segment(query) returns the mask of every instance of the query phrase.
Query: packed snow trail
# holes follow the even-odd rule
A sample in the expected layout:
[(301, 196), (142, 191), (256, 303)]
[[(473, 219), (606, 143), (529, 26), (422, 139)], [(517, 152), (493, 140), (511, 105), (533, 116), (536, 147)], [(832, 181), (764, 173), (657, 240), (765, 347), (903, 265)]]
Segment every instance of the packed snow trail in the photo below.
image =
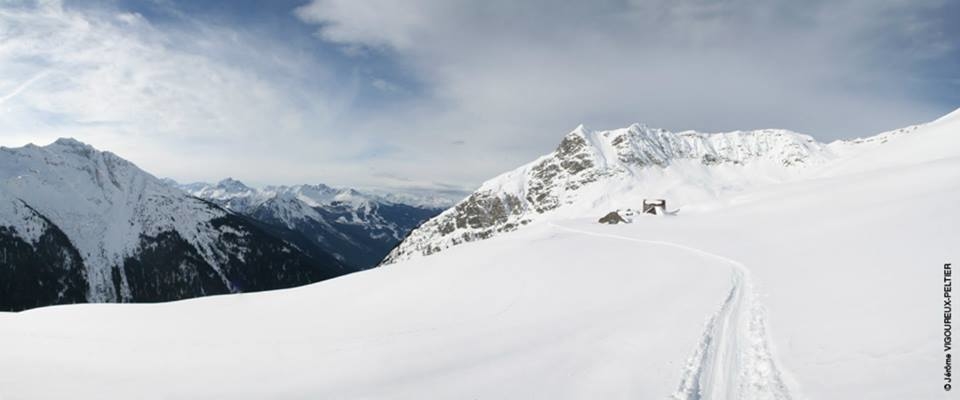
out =
[(679, 387), (672, 397), (678, 400), (790, 400), (791, 396), (776, 367), (768, 344), (762, 307), (756, 301), (748, 269), (740, 262), (692, 247), (670, 242), (640, 239), (617, 235), (580, 230), (550, 223), (550, 225), (563, 230), (588, 235), (677, 248), (718, 260), (733, 267), (731, 288), (717, 313), (709, 319), (700, 342), (687, 364)]

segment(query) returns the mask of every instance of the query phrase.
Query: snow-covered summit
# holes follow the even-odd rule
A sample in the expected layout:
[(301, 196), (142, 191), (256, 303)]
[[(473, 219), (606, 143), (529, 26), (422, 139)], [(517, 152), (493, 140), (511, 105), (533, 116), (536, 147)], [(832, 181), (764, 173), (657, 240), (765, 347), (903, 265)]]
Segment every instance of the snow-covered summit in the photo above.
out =
[(213, 201), (230, 210), (238, 212), (244, 212), (248, 209), (255, 207), (270, 197), (269, 195), (246, 185), (240, 181), (232, 178), (226, 178), (215, 184), (201, 183), (195, 183), (183, 185), (178, 185), (174, 180), (168, 180), (168, 184), (179, 188), (196, 197)]
[(69, 147), (82, 148), (94, 150), (93, 146), (89, 145), (78, 140), (74, 138), (62, 137), (54, 141), (53, 145)]
[(691, 131), (674, 132), (633, 123), (626, 128), (596, 131), (581, 125), (563, 137), (556, 150), (532, 162), (487, 181), (469, 197), (418, 228), (386, 258), (388, 263), (418, 255), (430, 254), (460, 243), (486, 238), (551, 215), (567, 217), (598, 216), (612, 209), (637, 207), (645, 197), (669, 199), (671, 207), (690, 210), (728, 194), (754, 187), (812, 176), (845, 157), (852, 157), (890, 141), (902, 143), (901, 139), (917, 128), (907, 128), (882, 134), (872, 138), (826, 144), (817, 141), (810, 136), (783, 129), (769, 129), (715, 133)]
[(60, 139), (47, 146), (28, 145), (20, 148), (5, 148), (0, 151), (0, 188), (11, 196), (24, 202), (64, 231), (82, 255), (91, 284), (91, 301), (107, 301), (123, 297), (112, 284), (111, 267), (122, 264), (125, 257), (132, 255), (138, 248), (141, 235), (155, 235), (163, 231), (173, 230), (185, 237), (198, 237), (197, 226), (222, 215), (222, 211), (190, 198), (182, 193), (165, 185), (156, 178), (110, 152), (103, 152), (74, 139)]
[(229, 213), (178, 190), (113, 153), (102, 151), (74, 139), (60, 139), (46, 146), (27, 145), (21, 148), (0, 148), (0, 190), (4, 195), (0, 202), (13, 204), (0, 206), (0, 221), (26, 239), (36, 238), (29, 225), (54, 225), (65, 234), (70, 243), (64, 245), (76, 248), (83, 260), (84, 274), (89, 284), (86, 301), (103, 302), (137, 299), (135, 279), (127, 273), (150, 274), (144, 271), (129, 271), (127, 265), (145, 251), (156, 251), (145, 243), (166, 238), (185, 241), (184, 247), (201, 259), (196, 264), (205, 264), (227, 289), (234, 291), (226, 266), (231, 252), (245, 250), (224, 248), (233, 240), (223, 238), (225, 231), (219, 225), (233, 223), (222, 219)]
[(806, 162), (813, 155), (819, 152), (821, 145), (809, 136), (786, 130), (771, 129), (750, 131), (737, 131), (721, 133), (703, 133), (695, 131), (672, 132), (635, 123), (626, 128), (604, 131), (589, 131), (582, 124), (565, 137), (558, 149), (563, 154), (570, 154), (575, 151), (592, 152), (592, 158), (600, 168), (628, 168), (632, 166), (665, 166), (675, 159), (701, 159), (705, 164), (730, 163), (740, 164), (762, 159), (787, 165)]
[(372, 202), (384, 202), (386, 201), (376, 196), (360, 192), (351, 188), (335, 188), (322, 184), (309, 185), (308, 183), (303, 185), (282, 186), (275, 189), (275, 193), (280, 196), (288, 196), (293, 197), (313, 207), (329, 206), (335, 203), (348, 204), (355, 208), (368, 206)]
[(235, 179), (229, 177), (224, 179), (217, 183), (217, 186), (222, 188), (225, 190), (233, 192), (240, 192), (249, 191), (253, 189), (243, 183)]

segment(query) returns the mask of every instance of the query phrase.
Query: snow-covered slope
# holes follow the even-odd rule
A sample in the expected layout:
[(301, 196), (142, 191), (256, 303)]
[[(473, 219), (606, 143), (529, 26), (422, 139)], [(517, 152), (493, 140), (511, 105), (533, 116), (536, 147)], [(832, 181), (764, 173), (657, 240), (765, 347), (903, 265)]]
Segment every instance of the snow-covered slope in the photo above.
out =
[(644, 198), (669, 198), (668, 207), (682, 208), (745, 189), (792, 179), (822, 166), (835, 157), (832, 149), (808, 136), (784, 130), (739, 131), (711, 134), (688, 131), (676, 133), (635, 124), (627, 128), (607, 131), (590, 131), (581, 125), (564, 137), (555, 151), (528, 164), (487, 181), (469, 197), (417, 229), (386, 258), (388, 263), (418, 255), (431, 254), (460, 243), (489, 237), (501, 232), (512, 230), (548, 214), (572, 216), (603, 209), (638, 208)]
[(216, 184), (195, 183), (178, 187), (197, 197), (208, 200), (268, 224), (295, 231), (302, 236), (300, 242), (305, 246), (314, 246), (323, 251), (333, 254), (344, 263), (361, 268), (374, 266), (412, 230), (426, 220), (438, 214), (442, 209), (405, 204), (389, 200), (384, 196), (371, 194), (347, 188), (334, 188), (323, 184), (284, 186), (269, 186), (261, 190), (252, 188), (231, 177)]
[[(47, 146), (28, 145), (21, 148), (0, 148), (0, 224), (16, 232), (21, 239), (33, 243), (52, 225), (65, 234), (68, 240), (62, 244), (62, 251), (76, 250), (82, 259), (84, 277), (87, 284), (85, 300), (94, 302), (168, 300), (206, 294), (273, 288), (312, 282), (347, 272), (334, 259), (307, 259), (291, 246), (218, 207), (185, 194), (173, 188), (112, 153), (99, 151), (90, 146), (71, 139), (61, 139)], [(248, 275), (249, 269), (276, 268), (274, 277)], [(29, 273), (16, 264), (7, 264), (1, 267)], [(271, 261), (264, 258), (269, 253), (278, 256)], [(261, 265), (250, 265), (256, 257)], [(84, 300), (71, 297), (70, 302)], [(262, 243), (254, 238), (267, 238)]]
[(624, 208), (639, 209), (644, 198), (668, 199), (668, 208), (692, 212), (701, 211), (713, 200), (749, 189), (814, 176), (844, 160), (848, 160), (890, 141), (896, 141), (916, 130), (916, 126), (883, 133), (871, 138), (823, 144), (809, 136), (785, 130), (771, 129), (717, 133), (686, 131), (676, 133), (635, 124), (627, 128), (604, 131), (591, 131), (581, 125), (565, 136), (556, 150), (528, 164), (487, 181), (470, 196), (418, 228), (386, 257), (385, 263), (431, 254), (461, 243), (487, 238), (549, 216), (580, 216), (591, 213), (600, 216), (609, 211)]
[(858, 163), (829, 162), (804, 178), (721, 193), (674, 217), (638, 216), (631, 225), (601, 225), (595, 221), (604, 207), (575, 217), (555, 213), (530, 221), (526, 227), (441, 252), (291, 290), (214, 297), (157, 305), (60, 306), (0, 316), (0, 397), (13, 399), (94, 398), (236, 399), (253, 398), (423, 399), (506, 398), (590, 399), (939, 399), (953, 395), (943, 390), (943, 264), (960, 259), (960, 146), (956, 146), (960, 118), (929, 124), (857, 154)]

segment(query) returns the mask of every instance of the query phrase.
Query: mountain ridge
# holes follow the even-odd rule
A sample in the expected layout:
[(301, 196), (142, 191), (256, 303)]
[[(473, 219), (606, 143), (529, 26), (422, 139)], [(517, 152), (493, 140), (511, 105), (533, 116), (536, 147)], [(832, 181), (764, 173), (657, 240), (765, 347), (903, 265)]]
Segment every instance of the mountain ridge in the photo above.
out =
[(581, 124), (564, 136), (554, 151), (484, 182), (476, 192), (415, 230), (384, 259), (384, 264), (435, 253), (449, 247), (511, 231), (549, 214), (576, 216), (627, 207), (638, 208), (644, 198), (666, 198), (674, 208), (695, 205), (752, 187), (816, 175), (840, 158), (849, 157), (892, 141), (898, 141), (928, 124), (922, 124), (885, 132), (866, 138), (822, 143), (807, 135), (783, 129), (742, 130), (716, 133), (707, 133), (690, 130), (675, 132), (635, 123), (625, 128), (593, 131)]
[[(307, 256), (292, 246), (218, 206), (193, 197), (173, 188), (123, 158), (70, 138), (63, 138), (45, 146), (27, 145), (20, 148), (0, 148), (0, 223), (4, 227), (7, 245), (18, 253), (21, 260), (34, 260), (43, 253), (79, 254), (80, 263), (64, 256), (64, 268), (80, 269), (64, 275), (82, 276), (87, 286), (84, 297), (61, 300), (73, 302), (163, 301), (208, 294), (267, 289), (310, 283), (352, 271), (328, 255)], [(37, 270), (20, 268), (17, 263), (9, 261), (0, 267), (20, 280), (40, 279)], [(44, 276), (35, 295), (46, 298), (58, 280), (55, 276)], [(0, 307), (15, 309), (36, 304), (6, 303), (9, 293), (0, 293)], [(248, 275), (254, 269), (275, 271), (276, 275)], [(59, 239), (41, 243), (43, 237)]]
[(333, 255), (343, 262), (359, 268), (373, 267), (414, 228), (443, 210), (439, 208), (407, 204), (379, 195), (362, 192), (351, 188), (336, 188), (323, 184), (304, 184), (288, 186), (267, 186), (262, 189), (255, 189), (233, 178), (227, 178), (215, 184), (197, 183), (177, 186), (196, 197), (211, 201), (233, 211), (273, 226), (284, 228), (300, 233), (299, 243), (308, 243)]

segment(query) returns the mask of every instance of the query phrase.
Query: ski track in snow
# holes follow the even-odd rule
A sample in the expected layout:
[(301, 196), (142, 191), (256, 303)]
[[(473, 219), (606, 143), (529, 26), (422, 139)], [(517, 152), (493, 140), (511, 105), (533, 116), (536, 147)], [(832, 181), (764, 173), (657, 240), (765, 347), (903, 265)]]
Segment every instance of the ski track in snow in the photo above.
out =
[(680, 385), (671, 398), (678, 400), (721, 400), (730, 399), (765, 400), (788, 400), (792, 398), (775, 364), (766, 333), (763, 308), (756, 299), (748, 268), (738, 261), (695, 248), (671, 242), (648, 240), (582, 230), (549, 223), (550, 226), (571, 232), (594, 236), (677, 248), (718, 260), (733, 267), (732, 285), (720, 308), (707, 322), (701, 339), (693, 354), (687, 362)]

